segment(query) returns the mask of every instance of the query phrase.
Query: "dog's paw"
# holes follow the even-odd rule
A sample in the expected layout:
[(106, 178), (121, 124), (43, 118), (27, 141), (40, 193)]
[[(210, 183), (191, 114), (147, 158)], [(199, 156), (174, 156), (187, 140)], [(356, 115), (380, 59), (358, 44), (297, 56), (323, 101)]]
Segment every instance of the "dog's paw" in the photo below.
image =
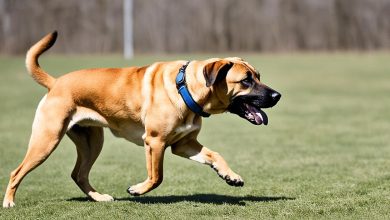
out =
[(152, 189), (153, 189), (153, 183), (149, 180), (151, 179), (147, 179), (143, 182), (139, 183), (135, 185), (130, 186), (127, 190), (128, 193), (133, 196), (137, 196), (142, 195), (148, 192)]
[(138, 196), (142, 194), (141, 192), (141, 188), (146, 184), (147, 180), (144, 181), (144, 182), (136, 184), (137, 185), (130, 186), (127, 190), (128, 193), (133, 196)]
[(234, 175), (229, 175), (221, 176), (221, 178), (225, 180), (227, 184), (231, 185), (232, 186), (240, 187), (244, 186), (244, 182), (242, 178), (238, 175), (236, 174)]
[(12, 201), (4, 200), (3, 203), (3, 208), (11, 208), (15, 206), (15, 203)]
[(139, 196), (147, 192), (143, 189), (145, 184), (144, 183), (140, 183), (129, 187), (127, 190), (128, 193), (133, 196)]
[(96, 200), (96, 201), (103, 202), (109, 202), (114, 201), (114, 199), (111, 195), (105, 194), (103, 194), (99, 196)]
[(127, 191), (130, 195), (134, 196), (138, 196), (142, 194), (133, 186), (132, 186), (128, 188)]
[(216, 171), (221, 178), (226, 181), (226, 183), (232, 186), (240, 187), (244, 186), (244, 180), (238, 175), (232, 171), (230, 169), (230, 171), (225, 173), (221, 172), (214, 166), (212, 168)]
[(93, 192), (89, 193), (90, 198), (95, 201), (98, 202), (107, 202), (114, 201), (114, 198), (111, 196), (107, 194), (101, 194), (97, 192)]

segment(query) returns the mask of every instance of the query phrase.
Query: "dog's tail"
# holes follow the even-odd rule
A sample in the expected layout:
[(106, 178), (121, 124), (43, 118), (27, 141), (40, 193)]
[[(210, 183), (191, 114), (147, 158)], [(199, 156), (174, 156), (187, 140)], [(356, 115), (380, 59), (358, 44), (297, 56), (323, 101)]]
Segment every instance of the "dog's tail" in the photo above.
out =
[(52, 46), (55, 42), (57, 37), (57, 31), (53, 31), (55, 32), (49, 34), (44, 37), (29, 49), (26, 56), (26, 66), (28, 71), (35, 81), (42, 85), (50, 90), (54, 84), (56, 79), (43, 70), (40, 66), (38, 62), (38, 60), (39, 56), (47, 50), (52, 47)]

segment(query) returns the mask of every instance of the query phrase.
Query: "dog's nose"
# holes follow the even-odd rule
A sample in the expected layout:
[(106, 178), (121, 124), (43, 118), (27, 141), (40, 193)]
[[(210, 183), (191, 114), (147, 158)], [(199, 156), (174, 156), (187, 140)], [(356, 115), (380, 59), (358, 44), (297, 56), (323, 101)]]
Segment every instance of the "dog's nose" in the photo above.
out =
[(281, 96), (281, 94), (275, 91), (274, 90), (271, 94), (272, 99), (275, 103), (280, 100)]

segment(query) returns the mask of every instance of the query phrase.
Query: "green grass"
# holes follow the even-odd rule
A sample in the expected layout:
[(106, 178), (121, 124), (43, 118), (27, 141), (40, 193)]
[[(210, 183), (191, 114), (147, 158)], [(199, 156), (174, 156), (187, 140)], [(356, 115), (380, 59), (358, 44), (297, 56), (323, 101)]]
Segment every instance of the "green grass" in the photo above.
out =
[[(228, 114), (217, 115), (205, 120), (199, 139), (206, 146), (221, 153), (233, 169), (246, 180), (244, 188), (231, 188), (208, 167), (173, 155), (167, 150), (164, 166), (165, 178), (161, 186), (144, 196), (131, 198), (126, 192), (127, 186), (143, 181), (146, 176), (145, 162), (143, 149), (121, 139), (116, 139), (107, 130), (105, 144), (102, 154), (91, 171), (91, 183), (102, 192), (112, 194), (118, 201), (110, 203), (97, 203), (88, 201), (69, 176), (76, 159), (75, 148), (68, 138), (64, 138), (59, 147), (44, 164), (27, 176), (22, 183), (16, 197), (16, 207), (12, 209), (0, 209), (0, 219), (45, 219), (49, 218), (68, 219), (86, 218), (93, 219), (185, 219), (189, 218), (204, 219), (267, 219), (271, 218), (302, 219), (382, 219), (390, 217), (390, 72), (390, 54), (385, 52), (364, 54), (345, 53), (323, 54), (295, 54), (267, 55), (245, 54), (241, 55), (261, 71), (263, 81), (282, 93), (282, 99), (275, 108), (266, 110), (270, 122), (268, 126), (255, 126), (237, 116)], [(4, 193), (10, 172), (20, 163), (26, 151), (35, 109), (45, 90), (33, 81), (24, 70), (24, 58), (0, 57), (0, 188)], [(117, 56), (61, 56), (50, 55), (42, 57), (42, 66), (54, 75), (60, 75), (72, 70), (90, 67), (142, 65), (158, 60), (196, 58), (203, 59), (211, 56), (199, 55), (189, 56), (139, 57), (131, 61), (126, 61)]]

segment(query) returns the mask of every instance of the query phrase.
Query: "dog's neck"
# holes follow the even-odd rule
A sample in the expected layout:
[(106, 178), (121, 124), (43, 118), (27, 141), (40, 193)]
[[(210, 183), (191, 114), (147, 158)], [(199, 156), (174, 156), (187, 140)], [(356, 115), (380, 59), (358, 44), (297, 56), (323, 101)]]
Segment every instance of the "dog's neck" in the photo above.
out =
[(176, 77), (175, 81), (178, 92), (182, 98), (182, 99), (188, 108), (193, 112), (203, 117), (209, 117), (210, 115), (209, 113), (205, 112), (204, 113), (203, 107), (196, 102), (192, 96), (191, 93), (188, 88), (186, 78), (186, 69), (190, 62), (191, 61), (187, 61), (179, 70)]
[[(190, 65), (194, 62), (203, 62), (201, 61), (192, 61), (187, 68), (186, 75), (188, 89), (191, 94), (193, 98), (199, 105), (203, 107), (203, 111), (212, 114), (217, 114), (221, 113), (226, 112), (227, 108), (221, 107), (221, 103), (225, 106), (223, 102), (218, 98), (218, 95), (213, 93), (214, 87), (206, 87), (206, 81), (203, 74), (203, 64), (201, 68), (193, 70), (194, 65)], [(215, 108), (216, 105), (219, 108)]]

